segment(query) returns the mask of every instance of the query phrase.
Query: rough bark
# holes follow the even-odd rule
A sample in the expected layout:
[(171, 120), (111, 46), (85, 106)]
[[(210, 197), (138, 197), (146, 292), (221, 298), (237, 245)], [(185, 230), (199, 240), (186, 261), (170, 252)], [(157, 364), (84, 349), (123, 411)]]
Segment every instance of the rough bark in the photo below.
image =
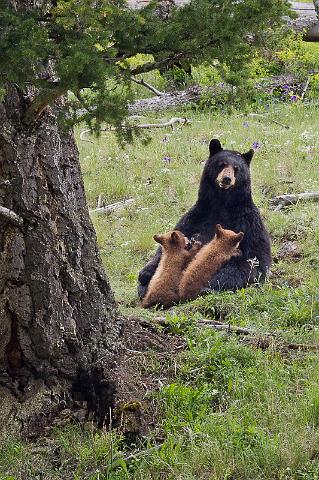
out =
[(97, 250), (95, 233), (88, 212), (80, 170), (78, 153), (72, 134), (64, 131), (57, 121), (58, 107), (47, 110), (33, 127), (27, 127), (21, 120), (31, 100), (9, 85), (6, 98), (0, 106), (0, 205), (7, 208), (24, 221), (19, 224), (11, 221), (9, 217), (0, 214), (0, 431), (10, 426), (31, 435), (48, 421), (53, 414), (74, 399), (87, 401), (89, 409), (94, 411), (102, 421), (111, 406), (114, 387), (111, 372), (114, 353), (121, 326), (114, 299)]

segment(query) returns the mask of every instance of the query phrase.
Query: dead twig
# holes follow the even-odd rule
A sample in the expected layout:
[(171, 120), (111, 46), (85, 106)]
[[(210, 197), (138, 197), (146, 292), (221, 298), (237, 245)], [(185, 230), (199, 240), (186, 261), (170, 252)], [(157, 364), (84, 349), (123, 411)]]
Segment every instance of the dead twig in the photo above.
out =
[(126, 207), (135, 203), (135, 198), (131, 198), (124, 200), (111, 204), (105, 206), (90, 210), (90, 213), (108, 213), (120, 210), (121, 209)]
[(310, 76), (308, 76), (307, 80), (304, 87), (301, 95), (300, 98), (301, 102), (303, 100), (308, 89), (310, 81)]
[(132, 81), (137, 84), (141, 85), (153, 92), (155, 95), (160, 96), (164, 95), (164, 92), (162, 92), (155, 88), (155, 87), (144, 81), (144, 79), (138, 80), (132, 77), (131, 76), (131, 81)]
[[(231, 333), (234, 333), (238, 335), (256, 335), (257, 332), (255, 330), (248, 328), (236, 326), (215, 321), (206, 320), (202, 319), (204, 320), (199, 320), (197, 323), (202, 326), (206, 326), (211, 327), (218, 331), (223, 331)], [(275, 337), (277, 334), (273, 332), (266, 332), (262, 335), (269, 337)]]
[(261, 119), (264, 119), (271, 123), (274, 123), (278, 125), (283, 127), (283, 128), (287, 129), (291, 128), (289, 126), (281, 123), (268, 117), (266, 114), (250, 113), (249, 116), (253, 117), (257, 117)]
[(83, 141), (90, 143), (94, 144), (92, 143), (95, 143), (91, 140), (84, 138), (84, 136), (92, 130), (89, 129), (85, 129), (87, 130), (83, 130), (80, 134), (80, 140)]
[(5, 207), (1, 206), (0, 207), (0, 215), (8, 220), (13, 224), (18, 226), (22, 226), (23, 225), (23, 221), (22, 217), (21, 217), (11, 210)]
[(97, 207), (98, 209), (103, 207), (104, 206), (103, 203), (103, 195), (101, 192), (98, 196), (97, 201)]

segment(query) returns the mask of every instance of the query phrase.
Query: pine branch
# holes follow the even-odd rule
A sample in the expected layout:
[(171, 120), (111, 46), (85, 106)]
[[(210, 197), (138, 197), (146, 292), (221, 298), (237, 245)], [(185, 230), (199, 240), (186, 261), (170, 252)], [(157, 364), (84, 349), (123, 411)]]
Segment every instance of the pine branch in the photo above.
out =
[(58, 85), (54, 88), (44, 89), (32, 100), (31, 104), (26, 111), (23, 117), (23, 123), (27, 125), (31, 125), (40, 117), (43, 112), (48, 106), (53, 104), (55, 100), (56, 100), (67, 92), (66, 88)]
[(145, 64), (138, 66), (134, 69), (130, 71), (131, 76), (134, 76), (142, 73), (146, 73), (151, 71), (165, 67), (169, 67), (171, 66), (177, 61), (188, 56), (184, 53), (179, 53), (158, 61), (145, 63)]

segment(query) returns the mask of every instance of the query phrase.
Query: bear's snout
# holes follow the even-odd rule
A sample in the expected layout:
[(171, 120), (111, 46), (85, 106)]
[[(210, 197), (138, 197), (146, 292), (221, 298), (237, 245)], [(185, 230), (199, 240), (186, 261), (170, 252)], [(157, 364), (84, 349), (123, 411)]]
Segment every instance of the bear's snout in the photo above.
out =
[(226, 176), (222, 178), (222, 183), (226, 185), (230, 185), (232, 180), (231, 177), (227, 176)]
[(217, 184), (218, 184), (220, 188), (227, 189), (235, 185), (235, 181), (236, 181), (234, 169), (232, 166), (227, 166), (221, 171), (217, 177)]

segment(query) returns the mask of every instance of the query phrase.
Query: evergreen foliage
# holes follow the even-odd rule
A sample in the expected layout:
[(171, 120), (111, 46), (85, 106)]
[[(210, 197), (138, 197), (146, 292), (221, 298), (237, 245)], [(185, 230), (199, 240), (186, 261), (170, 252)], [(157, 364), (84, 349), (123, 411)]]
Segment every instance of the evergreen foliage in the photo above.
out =
[[(83, 113), (80, 117), (74, 113), (68, 120), (72, 124), (85, 120), (92, 129), (98, 130), (102, 120), (119, 127), (127, 112), (127, 104), (132, 95), (130, 84), (131, 76), (185, 60), (195, 65), (213, 59), (227, 64), (232, 72), (239, 72), (258, 48), (264, 45), (273, 30), (281, 24), (283, 15), (289, 12), (288, 0), (193, 0), (185, 6), (173, 9), (168, 19), (162, 20), (157, 12), (158, 5), (156, 1), (139, 10), (130, 9), (124, 0), (58, 0), (54, 2), (40, 2), (41, 8), (35, 8), (32, 2), (18, 1), (11, 4), (9, 0), (0, 4), (0, 88), (7, 82), (14, 82), (23, 90), (31, 86), (44, 90), (40, 93), (49, 103), (62, 94), (68, 92), (69, 104), (75, 113), (80, 108)], [(132, 58), (138, 54), (147, 55), (147, 61), (135, 67)]]

